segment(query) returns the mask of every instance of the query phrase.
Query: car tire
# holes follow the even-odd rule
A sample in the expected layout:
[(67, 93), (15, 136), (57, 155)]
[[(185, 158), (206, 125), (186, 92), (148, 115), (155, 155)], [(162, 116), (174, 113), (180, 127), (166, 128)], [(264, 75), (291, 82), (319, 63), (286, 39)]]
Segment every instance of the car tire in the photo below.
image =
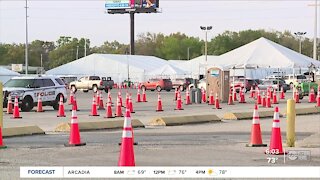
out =
[(74, 93), (78, 92), (77, 91), (77, 88), (73, 85), (72, 84), (71, 89), (73, 92)]
[(54, 110), (59, 110), (59, 109), (60, 95), (63, 97), (64, 100), (64, 96), (61, 94), (58, 94), (56, 97), (56, 98), (52, 106)]
[(92, 89), (95, 94), (98, 90), (98, 89), (97, 85), (93, 85), (92, 88)]
[(172, 90), (170, 89), (165, 90), (168, 92), (169, 92)]
[(159, 93), (162, 89), (160, 86), (157, 86), (156, 89)]
[(32, 97), (28, 96), (27, 96), (22, 100), (21, 107), (21, 111), (25, 112), (29, 112), (33, 109), (34, 105), (33, 106), (33, 101)]
[(83, 90), (83, 92), (87, 93), (89, 90)]
[(107, 88), (105, 88), (105, 93), (108, 93), (109, 91), (109, 89)]

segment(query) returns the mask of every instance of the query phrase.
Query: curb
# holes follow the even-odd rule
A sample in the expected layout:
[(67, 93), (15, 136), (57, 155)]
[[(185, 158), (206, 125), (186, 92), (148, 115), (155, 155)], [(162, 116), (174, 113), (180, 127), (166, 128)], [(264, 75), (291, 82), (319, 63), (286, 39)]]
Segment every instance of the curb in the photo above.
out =
[[(296, 111), (296, 115), (307, 115), (316, 114), (320, 114), (320, 107), (310, 107), (308, 108), (296, 108), (295, 111)], [(286, 109), (283, 113), (285, 116), (287, 112), (287, 111)]]
[[(222, 119), (227, 120), (245, 120), (252, 119), (253, 117), (253, 112), (241, 112), (237, 113), (227, 112), (229, 113), (225, 113)], [(259, 111), (258, 114), (259, 112), (259, 117), (262, 118), (268, 118), (273, 117), (274, 113), (274, 111)], [(282, 117), (282, 114), (280, 114), (280, 117)]]
[[(114, 121), (104, 121), (86, 122), (79, 122), (79, 130), (82, 131), (98, 130), (109, 129), (119, 129), (123, 128), (124, 120), (116, 120)], [(70, 123), (61, 123), (57, 125), (54, 131), (57, 132), (69, 132), (70, 130)], [(132, 127), (136, 128), (139, 127), (145, 127), (143, 123), (140, 120), (134, 119), (132, 121)]]
[(26, 126), (22, 127), (16, 127), (4, 128), (3, 131), (3, 137), (10, 137), (19, 136), (34, 135), (45, 134), (45, 133), (40, 127), (36, 126)]
[(165, 117), (158, 117), (152, 120), (148, 123), (148, 126), (169, 126), (180, 125), (189, 124), (206, 123), (216, 121), (221, 121), (221, 120), (218, 116), (214, 115), (199, 115), (195, 116), (183, 116)]

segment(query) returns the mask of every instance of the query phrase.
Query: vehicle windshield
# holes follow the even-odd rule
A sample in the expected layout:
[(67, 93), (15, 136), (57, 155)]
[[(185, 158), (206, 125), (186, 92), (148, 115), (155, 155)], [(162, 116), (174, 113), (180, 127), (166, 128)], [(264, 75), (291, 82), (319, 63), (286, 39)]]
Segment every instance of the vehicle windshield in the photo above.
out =
[(34, 83), (34, 79), (12, 79), (10, 80), (4, 84), (4, 87), (13, 87), (26, 88), (30, 88), (32, 87)]

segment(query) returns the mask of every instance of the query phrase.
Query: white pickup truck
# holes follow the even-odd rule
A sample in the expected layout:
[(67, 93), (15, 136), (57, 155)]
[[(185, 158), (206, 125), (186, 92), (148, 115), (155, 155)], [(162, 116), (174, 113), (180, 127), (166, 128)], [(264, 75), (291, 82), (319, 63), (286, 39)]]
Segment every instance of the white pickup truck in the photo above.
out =
[(84, 76), (86, 77), (81, 77), (79, 80), (70, 82), (69, 84), (69, 88), (74, 92), (75, 92), (79, 89), (83, 90), (85, 92), (89, 92), (87, 91), (92, 90), (95, 92), (97, 92), (99, 90), (105, 90), (105, 92), (108, 92), (108, 89), (112, 89), (112, 87), (114, 83), (109, 76), (109, 78), (102, 77), (101, 79), (99, 76)]

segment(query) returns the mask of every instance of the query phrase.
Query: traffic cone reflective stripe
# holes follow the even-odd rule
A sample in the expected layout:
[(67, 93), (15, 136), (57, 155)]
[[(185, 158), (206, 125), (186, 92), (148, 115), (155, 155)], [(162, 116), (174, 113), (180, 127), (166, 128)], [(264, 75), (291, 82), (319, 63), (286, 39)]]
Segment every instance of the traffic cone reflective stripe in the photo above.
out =
[(20, 115), (19, 109), (18, 98), (19, 97), (15, 97), (14, 105), (13, 116), (10, 118), (14, 119), (18, 118), (22, 118)]
[(157, 107), (156, 111), (159, 112), (159, 111), (163, 111), (162, 106), (162, 102), (161, 97), (159, 92), (158, 94), (158, 98)]
[(267, 145), (262, 143), (262, 138), (260, 124), (260, 120), (258, 112), (258, 107), (259, 106), (255, 105), (253, 115), (252, 123), (251, 134), (251, 138), (250, 143), (246, 146), (256, 147), (260, 147), (267, 146)]
[(9, 95), (7, 101), (8, 101), (7, 106), (7, 114), (13, 114), (13, 105), (11, 95)]
[(58, 113), (57, 117), (66, 117), (64, 107), (62, 94), (60, 97), (59, 106)]
[(38, 96), (37, 110), (36, 112), (44, 112), (42, 105), (42, 99), (40, 93)]
[(137, 95), (136, 102), (139, 102), (137, 103), (141, 102), (140, 88), (140, 86), (137, 90)]
[(69, 143), (64, 145), (67, 146), (81, 146), (86, 145), (86, 143), (82, 143), (81, 140), (80, 133), (79, 129), (78, 120), (76, 113), (77, 110), (76, 109), (74, 105), (72, 108), (71, 122), (70, 127), (70, 132)]
[(272, 131), (270, 143), (269, 150), (267, 150), (273, 154), (271, 155), (278, 155), (286, 153), (283, 150), (282, 146), (282, 142), (280, 126), (279, 109), (278, 107), (275, 107), (274, 117), (272, 127)]
[(0, 149), (1, 149), (7, 148), (8, 147), (4, 145), (2, 134), (2, 128), (0, 124)]
[(135, 166), (135, 161), (133, 143), (134, 145), (133, 134), (132, 124), (131, 120), (130, 111), (129, 109), (126, 109), (126, 116), (124, 120), (124, 124), (123, 129), (121, 146), (119, 159), (118, 164), (118, 166)]
[(97, 112), (97, 105), (95, 96), (94, 95), (92, 102), (91, 114), (88, 116), (99, 116), (99, 114)]

